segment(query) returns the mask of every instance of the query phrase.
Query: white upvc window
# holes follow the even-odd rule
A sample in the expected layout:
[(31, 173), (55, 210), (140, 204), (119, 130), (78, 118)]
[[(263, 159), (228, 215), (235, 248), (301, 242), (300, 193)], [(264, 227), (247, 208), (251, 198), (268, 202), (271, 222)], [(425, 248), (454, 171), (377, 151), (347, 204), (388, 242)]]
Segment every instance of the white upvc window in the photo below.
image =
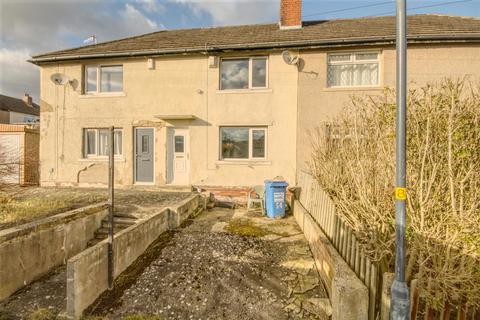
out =
[(84, 84), (84, 92), (87, 94), (112, 93), (119, 93), (123, 92), (123, 65), (85, 65)]
[(328, 54), (327, 73), (327, 87), (364, 87), (379, 86), (380, 82), (380, 53), (375, 51), (366, 51), (364, 52), (354, 52), (348, 53), (344, 52), (340, 53), (332, 53)]
[[(109, 129), (105, 128), (87, 128), (83, 130), (83, 149), (84, 158), (101, 157), (108, 157), (108, 147)], [(114, 129), (114, 156), (122, 156), (123, 152), (123, 129)]]
[(265, 160), (267, 157), (267, 127), (220, 127), (220, 160)]
[(263, 89), (268, 88), (268, 57), (262, 56), (255, 56), (257, 57), (235, 58), (222, 58), (220, 64), (220, 82), (219, 84), (220, 90)]

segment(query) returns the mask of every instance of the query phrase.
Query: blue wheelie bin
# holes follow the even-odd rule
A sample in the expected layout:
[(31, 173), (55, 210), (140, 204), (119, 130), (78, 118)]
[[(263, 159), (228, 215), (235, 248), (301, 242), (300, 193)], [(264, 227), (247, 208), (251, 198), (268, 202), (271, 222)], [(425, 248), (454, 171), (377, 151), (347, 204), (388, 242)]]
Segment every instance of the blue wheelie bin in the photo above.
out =
[(266, 208), (267, 216), (271, 218), (281, 218), (285, 215), (286, 203), (286, 188), (289, 184), (285, 181), (281, 180), (265, 180), (265, 196)]

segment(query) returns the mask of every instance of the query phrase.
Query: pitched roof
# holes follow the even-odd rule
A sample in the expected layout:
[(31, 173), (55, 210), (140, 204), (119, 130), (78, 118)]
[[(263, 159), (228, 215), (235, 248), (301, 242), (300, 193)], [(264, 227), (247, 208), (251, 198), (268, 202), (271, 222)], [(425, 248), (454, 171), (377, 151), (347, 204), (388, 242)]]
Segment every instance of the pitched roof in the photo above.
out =
[[(155, 54), (165, 54), (258, 48), (295, 47), (302, 47), (314, 45), (322, 45), (357, 44), (386, 41), (393, 41), (395, 37), (395, 16), (383, 16), (349, 19), (343, 19), (303, 22), (302, 29), (292, 29), (280, 30), (278, 24), (264, 24), (160, 31), (103, 43), (47, 53), (34, 56), (31, 62), (37, 63), (75, 59), (114, 56), (129, 56)], [(429, 40), (444, 41), (449, 40), (480, 41), (480, 19), (471, 17), (449, 16), (443, 15), (423, 14), (408, 16), (408, 36), (411, 41)]]
[(32, 105), (27, 104), (21, 99), (16, 98), (0, 94), (0, 110), (5, 111), (15, 112), (33, 115), (38, 116), (40, 115), (40, 108), (38, 104), (32, 103)]

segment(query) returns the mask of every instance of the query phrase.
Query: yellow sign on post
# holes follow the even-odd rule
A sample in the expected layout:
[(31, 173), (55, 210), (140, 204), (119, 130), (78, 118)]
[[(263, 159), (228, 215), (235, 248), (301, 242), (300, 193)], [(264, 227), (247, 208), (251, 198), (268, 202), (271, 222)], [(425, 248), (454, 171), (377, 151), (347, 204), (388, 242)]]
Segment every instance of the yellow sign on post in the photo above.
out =
[(398, 200), (406, 200), (407, 195), (407, 191), (406, 188), (398, 187), (395, 190), (395, 199)]

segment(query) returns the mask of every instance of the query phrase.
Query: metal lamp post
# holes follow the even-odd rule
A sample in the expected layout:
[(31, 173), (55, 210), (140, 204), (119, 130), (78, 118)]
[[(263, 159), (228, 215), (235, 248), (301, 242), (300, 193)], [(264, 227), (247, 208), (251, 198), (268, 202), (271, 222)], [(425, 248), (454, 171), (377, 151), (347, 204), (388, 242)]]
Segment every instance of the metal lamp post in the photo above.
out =
[(405, 248), (406, 214), (406, 127), (407, 69), (407, 42), (406, 35), (407, 31), (406, 20), (406, 0), (397, 0), (396, 29), (396, 52), (397, 92), (396, 96), (397, 104), (396, 129), (396, 186), (395, 193), (396, 215), (396, 249), (395, 272), (395, 279), (391, 288), (391, 311), (390, 316), (391, 320), (400, 320), (409, 319), (409, 293), (407, 285), (405, 281)]
[(108, 288), (111, 289), (113, 288), (113, 274), (114, 268), (113, 263), (113, 246), (114, 224), (114, 146), (115, 142), (114, 133), (114, 128), (113, 126), (109, 128), (108, 148), (109, 158), (108, 182), (109, 192), (109, 213), (108, 218), (109, 222), (108, 227)]

